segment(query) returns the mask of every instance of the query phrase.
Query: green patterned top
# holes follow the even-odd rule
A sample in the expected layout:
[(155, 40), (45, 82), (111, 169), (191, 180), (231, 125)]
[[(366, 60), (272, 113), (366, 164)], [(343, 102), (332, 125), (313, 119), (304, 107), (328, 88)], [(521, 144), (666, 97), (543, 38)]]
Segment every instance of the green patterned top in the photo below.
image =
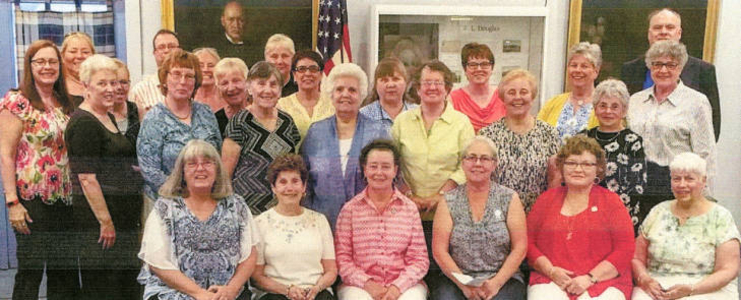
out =
[(688, 218), (684, 224), (680, 225), (679, 220), (671, 211), (672, 205), (676, 200), (662, 202), (653, 208), (641, 226), (640, 233), (649, 241), (648, 252), (648, 270), (652, 276), (686, 276), (694, 278), (703, 277), (713, 272), (715, 263), (715, 250), (722, 244), (733, 239), (741, 240), (739, 232), (729, 211), (720, 205), (714, 203), (710, 210), (704, 214)]

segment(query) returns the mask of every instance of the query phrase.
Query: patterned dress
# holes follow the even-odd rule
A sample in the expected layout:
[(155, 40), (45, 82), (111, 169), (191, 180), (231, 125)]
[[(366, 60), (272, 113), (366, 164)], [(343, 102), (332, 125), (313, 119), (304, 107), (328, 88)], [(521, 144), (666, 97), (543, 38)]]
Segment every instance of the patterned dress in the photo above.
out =
[(624, 129), (619, 132), (601, 132), (597, 128), (593, 128), (583, 132), (588, 136), (595, 139), (605, 151), (607, 164), (604, 177), (598, 184), (619, 195), (621, 200), (628, 210), (636, 231), (642, 220), (639, 216), (641, 209), (638, 197), (630, 197), (636, 195), (643, 195), (646, 179), (645, 156), (643, 149), (643, 141), (641, 137), (629, 129)]
[(499, 184), (513, 189), (518, 193), (523, 203), (526, 213), (530, 211), (538, 196), (547, 189), (547, 170), (549, 157), (555, 154), (560, 146), (561, 140), (555, 128), (540, 120), (536, 120), (535, 126), (523, 136), (510, 130), (507, 126), (504, 118), (480, 130), (479, 134), (492, 139), (498, 150), (498, 166), (494, 172)]
[(291, 117), (286, 113), (279, 110), (274, 131), (269, 131), (258, 122), (250, 111), (244, 110), (233, 116), (227, 126), (224, 136), (234, 141), (241, 147), (240, 156), (234, 171), (232, 183), (236, 193), (244, 198), (253, 213), (257, 215), (275, 205), (270, 184), (267, 180), (267, 169), (270, 163), (278, 156), (285, 153), (294, 152), (300, 139), (299, 132)]
[[(474, 277), (487, 277), (495, 274), (499, 271), (510, 252), (511, 246), (510, 236), (507, 224), (507, 219), (509, 204), (514, 193), (512, 189), (493, 183), (490, 188), (489, 195), (482, 220), (474, 222), (468, 199), (466, 185), (461, 185), (444, 195), (454, 224), (451, 232), (449, 252), (456, 264), (464, 274)], [(512, 277), (524, 283), (523, 274), (518, 270)], [(481, 249), (489, 249), (482, 252)]]
[(201, 222), (187, 207), (183, 198), (170, 199), (161, 197), (156, 203), (153, 212), (148, 217), (139, 256), (145, 263), (138, 281), (145, 285), (143, 300), (156, 295), (162, 300), (181, 299), (194, 299), (172, 288), (149, 270), (149, 265), (160, 269), (179, 271), (205, 289), (213, 285), (226, 285), (234, 274), (238, 265), (248, 258), (257, 240), (252, 223), (252, 215), (242, 199), (235, 194), (219, 200), (215, 210), (207, 220)]

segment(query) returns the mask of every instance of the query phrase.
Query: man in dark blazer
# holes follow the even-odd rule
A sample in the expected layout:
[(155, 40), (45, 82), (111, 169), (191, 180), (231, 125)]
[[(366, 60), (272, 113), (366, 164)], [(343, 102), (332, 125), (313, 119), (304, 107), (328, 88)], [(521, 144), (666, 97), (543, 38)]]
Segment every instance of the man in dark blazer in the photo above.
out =
[[(689, 56), (688, 60), (682, 71), (680, 78), (685, 85), (705, 94), (709, 101), (712, 109), (712, 118), (716, 143), (719, 137), (721, 126), (721, 117), (719, 97), (715, 69), (713, 65), (695, 57)], [(649, 16), (648, 41), (650, 45), (659, 40), (680, 40), (682, 31), (681, 26), (681, 18), (679, 14), (671, 9), (666, 8), (652, 12)], [(645, 55), (625, 63), (624, 63), (621, 69), (621, 78), (627, 85), (630, 95), (654, 85), (650, 75), (650, 71), (647, 67), (645, 61)]]

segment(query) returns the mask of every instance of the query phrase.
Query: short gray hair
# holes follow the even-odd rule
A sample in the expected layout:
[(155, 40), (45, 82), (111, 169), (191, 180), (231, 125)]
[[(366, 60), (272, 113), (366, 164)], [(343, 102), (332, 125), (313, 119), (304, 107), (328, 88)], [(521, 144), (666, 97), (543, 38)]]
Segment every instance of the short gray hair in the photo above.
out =
[(243, 77), (243, 79), (247, 80), (249, 70), (244, 61), (239, 58), (228, 57), (222, 59), (218, 62), (214, 68), (214, 77), (217, 78), (217, 86), (218, 84), (218, 78), (222, 77), (228, 73), (233, 71), (237, 71), (241, 73)]
[(366, 73), (357, 65), (353, 63), (342, 63), (332, 68), (325, 82), (322, 86), (322, 91), (330, 97), (335, 87), (335, 81), (341, 77), (350, 77), (358, 80), (359, 88), (359, 99), (365, 99), (368, 93), (368, 81)]
[(567, 65), (575, 55), (581, 55), (591, 62), (595, 68), (600, 68), (602, 63), (602, 54), (600, 46), (597, 44), (592, 44), (588, 42), (581, 42), (576, 44), (569, 49), (567, 56)]
[(294, 41), (288, 36), (284, 34), (279, 33), (271, 36), (267, 41), (265, 47), (264, 54), (267, 59), (268, 53), (280, 47), (286, 48), (291, 54), (295, 54), (295, 48)]
[(193, 50), (193, 54), (197, 56), (198, 56), (203, 53), (204, 54), (208, 54), (215, 58), (218, 62), (221, 59), (219, 55), (217, 50), (215, 48), (205, 47), (200, 47), (202, 48), (197, 48)]
[(679, 64), (680, 70), (684, 67), (688, 59), (688, 54), (686, 48), (684, 44), (680, 42), (671, 40), (661, 40), (663, 41), (658, 41), (651, 45), (651, 46), (645, 55), (645, 61), (647, 68), (651, 69), (652, 62), (657, 59), (661, 57), (669, 57), (676, 60)]
[(118, 66), (113, 59), (104, 55), (100, 54), (96, 54), (89, 57), (81, 64), (80, 69), (80, 79), (84, 84), (89, 84), (92, 76), (96, 73), (104, 70), (114, 72), (112, 73), (117, 74)]
[(704, 177), (707, 173), (707, 164), (705, 160), (697, 154), (690, 152), (685, 152), (675, 156), (669, 166), (670, 172), (684, 172), (693, 173)]
[(482, 143), (486, 145), (490, 148), (491, 154), (493, 158), (497, 159), (498, 155), (498, 149), (493, 141), (489, 138), (485, 136), (480, 135), (476, 135), (465, 142), (463, 147), (460, 153), (460, 156), (463, 157), (467, 155), (469, 149), (473, 144), (478, 142)]
[(616, 98), (620, 100), (626, 113), (629, 105), (630, 95), (624, 82), (613, 78), (608, 79), (603, 81), (598, 84), (593, 93), (593, 107), (596, 108), (603, 98), (606, 97)]
[(160, 196), (170, 198), (182, 197), (185, 198), (190, 196), (184, 177), (185, 164), (189, 161), (198, 157), (210, 160), (216, 165), (216, 177), (212, 188), (211, 197), (217, 200), (233, 194), (232, 183), (222, 165), (220, 155), (214, 146), (207, 142), (197, 139), (192, 139), (181, 150), (177, 158), (171, 173), (161, 187), (158, 192)]

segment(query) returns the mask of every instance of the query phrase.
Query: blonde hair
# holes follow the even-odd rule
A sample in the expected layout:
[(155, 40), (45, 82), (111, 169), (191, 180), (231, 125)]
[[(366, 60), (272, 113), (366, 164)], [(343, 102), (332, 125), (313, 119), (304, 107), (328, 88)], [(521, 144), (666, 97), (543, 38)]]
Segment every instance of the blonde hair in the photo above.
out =
[(267, 59), (268, 53), (280, 47), (286, 48), (292, 55), (295, 54), (295, 46), (293, 40), (289, 37), (287, 35), (278, 33), (271, 36), (266, 43), (264, 53), (264, 54)]
[(224, 198), (233, 194), (231, 182), (222, 165), (220, 155), (214, 146), (207, 142), (197, 139), (192, 139), (182, 149), (177, 158), (171, 173), (161, 187), (158, 192), (160, 196), (170, 198), (182, 197), (185, 198), (190, 196), (184, 177), (184, 167), (187, 162), (199, 157), (209, 160), (215, 164), (216, 168), (216, 177), (212, 188), (211, 197), (218, 200)]
[(127, 80), (131, 79), (130, 78), (130, 73), (126, 64), (122, 61), (117, 58), (113, 58), (113, 59), (115, 63), (118, 67), (117, 73), (122, 70), (126, 72), (127, 76)]
[(590, 61), (595, 68), (600, 68), (602, 63), (602, 54), (600, 46), (597, 44), (592, 44), (588, 42), (580, 42), (569, 49), (567, 56), (567, 65), (575, 55), (581, 55), (585, 57), (589, 61)]
[(533, 99), (536, 99), (538, 92), (538, 86), (535, 78), (528, 70), (518, 68), (510, 71), (502, 78), (498, 85), (498, 93), (500, 98), (503, 99), (505, 91), (503, 87), (507, 84), (515, 80), (522, 79), (526, 80), (529, 84), (531, 89), (530, 91)]
[(234, 71), (238, 71), (242, 74), (245, 81), (247, 80), (249, 70), (247, 66), (242, 59), (238, 58), (229, 57), (221, 59), (214, 68), (214, 77), (218, 79), (223, 76), (230, 72)]
[(89, 46), (92, 54), (96, 54), (96, 50), (95, 49), (94, 44), (91, 38), (88, 34), (84, 32), (75, 31), (67, 34), (66, 34), (62, 43), (61, 52), (63, 55), (66, 51), (68, 46), (71, 40), (75, 38), (80, 39), (86, 42)]
[(110, 71), (116, 74), (119, 68), (115, 61), (111, 58), (101, 54), (95, 54), (86, 59), (80, 66), (80, 79), (84, 84), (89, 84), (92, 76), (96, 73), (100, 71)]
[(203, 47), (201, 48), (197, 48), (193, 50), (193, 54), (197, 56), (198, 56), (202, 53), (211, 55), (213, 57), (218, 61), (221, 59), (219, 55), (217, 50), (215, 48), (207, 47)]

